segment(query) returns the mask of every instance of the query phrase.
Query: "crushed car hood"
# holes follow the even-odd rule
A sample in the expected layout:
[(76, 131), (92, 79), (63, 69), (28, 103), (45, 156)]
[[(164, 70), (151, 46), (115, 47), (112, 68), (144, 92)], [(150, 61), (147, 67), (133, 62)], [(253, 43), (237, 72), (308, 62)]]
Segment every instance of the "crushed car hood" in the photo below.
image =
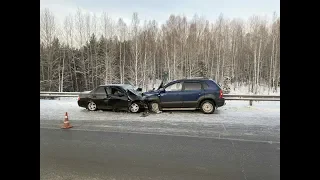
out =
[(128, 92), (131, 92), (127, 94), (129, 95), (128, 96), (131, 101), (138, 100), (142, 100), (142, 93), (140, 93), (133, 91), (129, 89), (128, 88)]
[(153, 95), (158, 94), (160, 89), (163, 88), (164, 84), (162, 80), (161, 83), (157, 89), (155, 90), (151, 90), (143, 93), (142, 95), (145, 96), (149, 96)]
[(158, 88), (157, 90), (160, 90), (158, 89), (163, 88), (164, 84), (162, 80), (161, 83)]

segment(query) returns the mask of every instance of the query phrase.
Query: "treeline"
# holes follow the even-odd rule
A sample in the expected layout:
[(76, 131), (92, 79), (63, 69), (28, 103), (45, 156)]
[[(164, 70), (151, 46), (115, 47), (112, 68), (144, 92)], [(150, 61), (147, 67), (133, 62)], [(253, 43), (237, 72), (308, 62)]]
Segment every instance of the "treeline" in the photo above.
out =
[(167, 81), (188, 77), (210, 77), (222, 84), (225, 77), (230, 77), (233, 85), (250, 85), (248, 91), (255, 93), (260, 85), (267, 85), (271, 91), (276, 91), (280, 81), (280, 18), (275, 15), (270, 22), (260, 17), (253, 16), (246, 21), (239, 19), (228, 20), (221, 15), (214, 23), (197, 16), (190, 20), (182, 16), (171, 15), (165, 24), (159, 25), (155, 20), (140, 22), (138, 14), (134, 12), (131, 24), (127, 24), (120, 18), (115, 22), (104, 13), (99, 17), (83, 13), (79, 10), (76, 14), (65, 18), (64, 22), (59, 24), (52, 13), (47, 9), (40, 13), (40, 91), (81, 91), (90, 90), (101, 84), (118, 83), (129, 83), (147, 89), (155, 83), (156, 79), (161, 79)]

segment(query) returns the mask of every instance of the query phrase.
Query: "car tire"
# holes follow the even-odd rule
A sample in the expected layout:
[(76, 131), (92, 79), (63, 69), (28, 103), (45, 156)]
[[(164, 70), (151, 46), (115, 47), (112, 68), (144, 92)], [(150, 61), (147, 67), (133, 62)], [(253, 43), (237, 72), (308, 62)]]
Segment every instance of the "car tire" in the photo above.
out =
[(215, 106), (213, 102), (209, 100), (206, 100), (202, 102), (200, 106), (201, 111), (205, 114), (213, 114), (215, 110)]
[(134, 102), (129, 106), (129, 110), (131, 113), (135, 113), (139, 112), (140, 108), (139, 104), (135, 102)]
[(87, 109), (90, 111), (96, 111), (97, 109), (97, 108), (96, 104), (92, 101), (90, 101), (87, 106)]
[(150, 104), (150, 108), (152, 112), (158, 113), (160, 110), (160, 108), (159, 103), (155, 102), (151, 102)]

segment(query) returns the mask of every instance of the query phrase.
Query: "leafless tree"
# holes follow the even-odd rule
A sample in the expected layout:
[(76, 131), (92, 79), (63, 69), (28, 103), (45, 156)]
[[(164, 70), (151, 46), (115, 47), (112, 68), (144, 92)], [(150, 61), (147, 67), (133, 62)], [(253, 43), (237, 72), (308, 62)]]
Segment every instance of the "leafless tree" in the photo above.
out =
[(139, 33), (140, 33), (139, 29), (139, 25), (140, 21), (138, 15), (138, 13), (134, 13), (132, 17), (132, 37), (131, 37), (133, 42), (132, 45), (132, 47), (133, 53), (132, 53), (134, 61), (133, 68), (134, 79), (134, 83), (137, 87), (139, 85), (138, 81), (138, 77), (139, 73), (138, 68), (140, 56), (141, 49), (139, 48), (141, 47), (139, 44)]
[(62, 28), (64, 36), (60, 36), (58, 29), (59, 24), (55, 22), (54, 15), (47, 9), (41, 12), (40, 23), (40, 90), (75, 91), (89, 90), (102, 83), (129, 83), (147, 89), (154, 86), (157, 79), (168, 81), (185, 77), (204, 76), (215, 79), (219, 83), (223, 83), (225, 77), (231, 77), (234, 90), (239, 86), (248, 85), (248, 91), (258, 93), (261, 86), (267, 85), (269, 92), (277, 91), (280, 78), (280, 19), (276, 14), (270, 23), (260, 16), (253, 16), (246, 21), (239, 19), (228, 19), (221, 14), (214, 23), (196, 15), (190, 20), (183, 16), (171, 14), (165, 24), (159, 24), (155, 21), (147, 20), (141, 23), (137, 13), (133, 13), (131, 24), (127, 25), (121, 17), (115, 22), (104, 12), (101, 17), (84, 14), (79, 9), (75, 15), (66, 17)]

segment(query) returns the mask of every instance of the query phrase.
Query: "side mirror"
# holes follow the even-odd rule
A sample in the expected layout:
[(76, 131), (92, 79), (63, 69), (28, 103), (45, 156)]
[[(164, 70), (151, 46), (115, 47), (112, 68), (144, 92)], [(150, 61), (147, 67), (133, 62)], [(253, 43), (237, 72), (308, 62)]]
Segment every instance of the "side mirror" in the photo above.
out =
[(160, 93), (164, 93), (165, 91), (165, 89), (164, 88), (160, 88), (159, 91)]
[(137, 91), (142, 91), (142, 88), (137, 88)]

